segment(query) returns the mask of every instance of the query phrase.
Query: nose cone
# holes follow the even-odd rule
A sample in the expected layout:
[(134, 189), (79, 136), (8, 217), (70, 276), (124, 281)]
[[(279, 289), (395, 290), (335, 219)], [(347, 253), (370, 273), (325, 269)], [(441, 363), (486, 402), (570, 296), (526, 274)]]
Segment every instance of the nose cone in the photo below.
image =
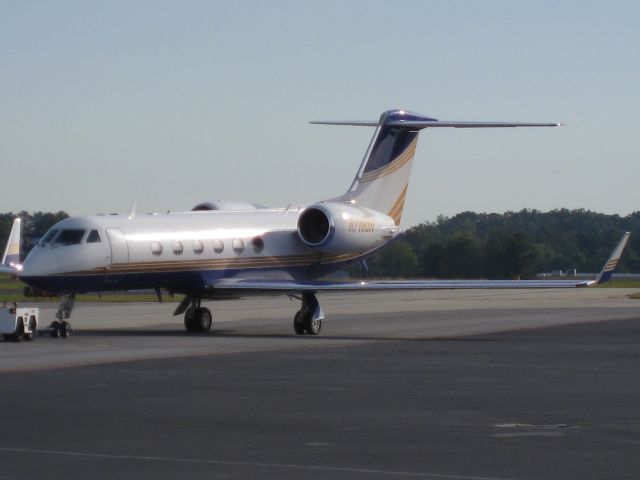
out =
[(60, 272), (59, 263), (53, 251), (48, 247), (35, 246), (31, 251), (25, 260), (22, 266), (22, 272), (20, 277), (23, 278), (26, 282), (28, 277), (33, 277), (50, 275), (54, 275)]
[(51, 292), (64, 291), (64, 278), (59, 277), (60, 270), (59, 263), (53, 251), (48, 247), (35, 246), (29, 254), (22, 265), (22, 271), (18, 277), (32, 288)]

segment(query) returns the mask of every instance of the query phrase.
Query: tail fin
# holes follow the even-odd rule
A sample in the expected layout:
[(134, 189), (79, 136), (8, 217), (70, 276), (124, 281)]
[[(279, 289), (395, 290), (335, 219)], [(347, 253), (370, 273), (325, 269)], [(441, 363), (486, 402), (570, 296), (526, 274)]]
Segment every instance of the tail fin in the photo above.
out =
[(21, 231), (21, 218), (15, 218), (4, 252), (4, 254), (0, 263), (0, 271), (14, 273), (18, 270), (20, 270), (20, 253)]
[(317, 124), (363, 126), (372, 126), (377, 127), (365, 156), (349, 190), (338, 200), (354, 203), (386, 214), (393, 218), (396, 225), (400, 224), (419, 132), (423, 128), (445, 127), (462, 128), (509, 127), (530, 126), (558, 126), (558, 123), (471, 122), (461, 122), (439, 121), (433, 118), (401, 110), (390, 110), (382, 114), (378, 122), (372, 121), (318, 121), (310, 123)]

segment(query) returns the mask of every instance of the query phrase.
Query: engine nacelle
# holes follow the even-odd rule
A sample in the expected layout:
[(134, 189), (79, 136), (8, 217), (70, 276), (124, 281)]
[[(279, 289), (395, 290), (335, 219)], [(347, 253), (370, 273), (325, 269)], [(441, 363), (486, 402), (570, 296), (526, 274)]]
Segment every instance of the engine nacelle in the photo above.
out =
[(377, 247), (398, 233), (398, 228), (391, 217), (375, 211), (350, 205), (331, 203), (319, 203), (308, 207), (302, 212), (298, 220), (297, 229), (299, 237), (306, 245), (323, 252), (330, 253), (340, 253), (350, 251), (356, 251), (365, 252)]

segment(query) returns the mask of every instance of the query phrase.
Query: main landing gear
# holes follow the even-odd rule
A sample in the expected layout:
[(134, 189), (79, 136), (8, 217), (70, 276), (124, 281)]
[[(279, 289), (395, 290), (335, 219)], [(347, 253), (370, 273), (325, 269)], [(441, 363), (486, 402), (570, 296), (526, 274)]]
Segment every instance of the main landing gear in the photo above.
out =
[(58, 337), (67, 338), (74, 332), (70, 324), (67, 320), (70, 317), (74, 307), (75, 301), (75, 293), (60, 295), (58, 309), (55, 315), (57, 319), (50, 324), (50, 333), (53, 338), (60, 338)]
[[(318, 335), (321, 330), (324, 314), (314, 292), (303, 292), (301, 297), (295, 297), (301, 299), (301, 308), (295, 315), (293, 324), (295, 333), (299, 335)], [(179, 315), (184, 314), (184, 323), (186, 331), (190, 333), (204, 333), (209, 332), (212, 326), (212, 315), (209, 309), (201, 306), (201, 298), (186, 296), (174, 311), (174, 315)]]
[(319, 303), (314, 293), (310, 292), (303, 292), (301, 300), (302, 304), (301, 309), (295, 314), (293, 324), (295, 333), (298, 335), (318, 335), (321, 329), (323, 319), (324, 315)]
[(174, 313), (174, 315), (179, 315), (184, 312), (184, 323), (186, 331), (190, 333), (206, 333), (211, 329), (212, 323), (212, 315), (209, 309), (205, 307), (201, 307), (201, 300), (197, 298), (185, 297), (185, 299), (179, 304)]

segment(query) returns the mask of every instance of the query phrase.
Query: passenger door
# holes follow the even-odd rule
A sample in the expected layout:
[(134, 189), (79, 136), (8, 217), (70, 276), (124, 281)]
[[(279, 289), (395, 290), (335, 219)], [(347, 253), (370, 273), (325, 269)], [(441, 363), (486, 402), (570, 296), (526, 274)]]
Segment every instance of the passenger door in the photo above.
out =
[(110, 260), (111, 268), (107, 268), (107, 281), (117, 281), (121, 279), (123, 274), (122, 270), (117, 266), (128, 263), (129, 257), (128, 245), (123, 231), (118, 228), (108, 228), (106, 231), (110, 246), (111, 256)]

